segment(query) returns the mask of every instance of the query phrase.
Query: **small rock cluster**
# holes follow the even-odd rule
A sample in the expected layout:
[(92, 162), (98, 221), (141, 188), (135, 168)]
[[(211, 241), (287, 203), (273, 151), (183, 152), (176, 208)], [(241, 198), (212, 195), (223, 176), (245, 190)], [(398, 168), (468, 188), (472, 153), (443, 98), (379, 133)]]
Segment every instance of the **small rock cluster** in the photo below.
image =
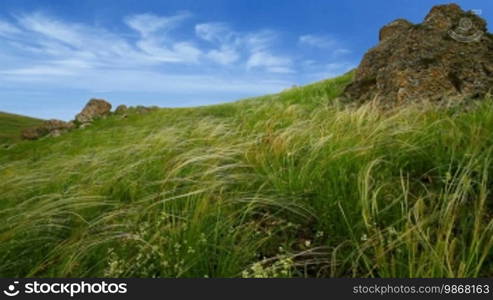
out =
[[(84, 128), (90, 125), (94, 120), (106, 117), (111, 114), (112, 105), (104, 99), (90, 99), (81, 112), (75, 116), (75, 120), (67, 122), (54, 119), (46, 121), (39, 126), (26, 129), (22, 131), (21, 135), (24, 140), (35, 140), (47, 136), (52, 136), (54, 137), (59, 136), (71, 130), (78, 128)], [(138, 106), (134, 108), (129, 108), (125, 105), (119, 105), (113, 114), (119, 115), (123, 118), (126, 118), (129, 109), (133, 109), (138, 113), (144, 113), (156, 109), (155, 107), (150, 107)]]
[(43, 122), (41, 125), (23, 130), (21, 134), (22, 138), (28, 140), (35, 140), (45, 136), (59, 136), (75, 128), (83, 128), (87, 126), (96, 119), (107, 116), (111, 113), (111, 104), (102, 99), (90, 99), (82, 111), (76, 115), (75, 120), (68, 122), (54, 119)]
[(383, 27), (380, 31), (378, 45), (367, 52), (356, 71), (353, 82), (345, 88), (344, 98), (360, 102), (375, 101), (386, 106), (418, 101), (438, 101), (446, 99), (461, 99), (482, 98), (493, 90), (493, 35), (487, 32), (486, 22), (473, 12), (465, 12), (456, 4), (434, 6), (421, 24), (413, 24), (403, 19), (398, 19)]
[(76, 127), (74, 122), (67, 122), (59, 120), (53, 119), (45, 122), (39, 126), (26, 129), (22, 132), (22, 138), (28, 140), (35, 140), (41, 137), (46, 136), (59, 136), (64, 133)]

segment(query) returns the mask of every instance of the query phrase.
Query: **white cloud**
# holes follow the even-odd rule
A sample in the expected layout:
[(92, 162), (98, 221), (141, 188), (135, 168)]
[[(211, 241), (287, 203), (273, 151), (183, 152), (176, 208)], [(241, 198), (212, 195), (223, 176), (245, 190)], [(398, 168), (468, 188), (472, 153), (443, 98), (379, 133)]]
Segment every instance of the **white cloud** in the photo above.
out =
[[(139, 32), (140, 38), (137, 42), (132, 43), (120, 34), (110, 32), (103, 28), (74, 23), (64, 22), (39, 13), (21, 15), (16, 18), (21, 30), (4, 30), (3, 33), (10, 37), (9, 45), (21, 50), (45, 57), (37, 58), (36, 63), (42, 65), (56, 62), (60, 63), (69, 59), (78, 59), (96, 67), (103, 67), (116, 69), (139, 66), (153, 66), (163, 63), (196, 63), (202, 53), (190, 41), (177, 41), (167, 38), (165, 34), (180, 23), (187, 15), (183, 13), (175, 16), (167, 17), (159, 17), (147, 14), (143, 15), (136, 15), (125, 18), (126, 23), (133, 29)], [(6, 23), (1, 28), (16, 28), (12, 23)], [(72, 64), (66, 67), (74, 67)]]
[(290, 73), (295, 72), (291, 68), (292, 62), (289, 58), (283, 57), (275, 56), (267, 52), (257, 51), (252, 54), (248, 60), (246, 65), (248, 69), (259, 68), (263, 68), (270, 72), (275, 73)]
[(158, 62), (176, 63), (181, 62), (196, 63), (202, 53), (201, 49), (196, 48), (192, 43), (183, 41), (177, 42), (172, 40), (167, 36), (169, 32), (177, 27), (186, 19), (191, 15), (187, 11), (173, 16), (164, 17), (151, 14), (145, 14), (133, 15), (125, 18), (125, 23), (134, 30), (140, 33), (141, 37), (137, 43), (137, 47)]
[[(137, 32), (137, 38), (101, 27), (79, 23), (69, 22), (40, 13), (13, 16), (13, 22), (0, 21), (0, 35), (7, 37), (0, 40), (0, 83), (3, 88), (24, 89), (35, 91), (67, 89), (83, 90), (92, 93), (103, 91), (111, 92), (194, 93), (198, 95), (220, 95), (225, 93), (258, 94), (275, 92), (291, 85), (291, 82), (280, 80), (268, 73), (286, 73), (292, 71), (286, 67), (291, 64), (287, 58), (279, 58), (270, 52), (270, 40), (275, 34), (263, 32), (241, 34), (233, 31), (223, 23), (198, 24), (194, 29), (197, 37), (208, 45), (198, 48), (199, 40), (176, 40), (172, 31), (177, 29), (189, 15), (185, 14), (163, 17), (148, 14), (128, 16), (122, 20), (128, 27), (129, 32)], [(228, 72), (222, 72), (224, 65), (228, 67)], [(258, 71), (250, 73), (250, 68)]]
[(347, 49), (343, 42), (325, 35), (321, 35), (307, 34), (308, 35), (303, 35), (298, 38), (298, 43), (299, 45), (316, 49), (321, 50), (325, 53), (325, 58), (331, 60), (341, 60), (341, 56), (342, 57), (352, 52), (348, 49)]
[[(12, 86), (28, 84), (39, 90), (43, 90), (53, 85), (61, 89), (74, 89), (87, 90), (94, 94), (100, 91), (117, 92), (132, 92), (189, 94), (224, 93), (230, 92), (258, 94), (280, 91), (291, 84), (287, 81), (240, 75), (233, 77), (229, 76), (182, 74), (164, 74), (158, 71), (120, 70), (117, 75), (112, 70), (87, 70), (63, 73), (61, 69), (57, 70), (32, 67), (23, 70), (19, 69), (11, 72), (0, 72), (0, 80), (3, 86)], [(51, 72), (48, 77), (46, 72)]]
[(20, 15), (16, 19), (19, 28), (12, 23), (2, 22), (0, 28), (4, 34), (14, 38), (8, 42), (10, 46), (42, 57), (35, 60), (32, 65), (1, 71), (19, 74), (40, 74), (44, 71), (48, 75), (76, 73), (78, 69), (91, 68), (100, 68), (119, 69), (157, 66), (164, 63), (200, 63), (202, 58), (220, 65), (230, 65), (244, 59), (237, 67), (243, 64), (247, 70), (257, 69), (275, 73), (290, 73), (292, 63), (289, 58), (273, 54), (270, 47), (277, 37), (273, 31), (264, 31), (242, 34), (235, 32), (223, 23), (204, 23), (195, 25), (195, 32), (198, 37), (215, 45), (212, 49), (201, 50), (190, 41), (175, 41), (169, 36), (171, 31), (179, 26), (191, 14), (185, 13), (165, 17), (148, 14), (132, 15), (124, 19), (125, 24), (139, 33), (139, 39), (133, 43), (118, 34), (108, 31), (103, 28), (61, 21), (39, 13)]
[(161, 41), (157, 38), (146, 38), (137, 42), (137, 46), (141, 51), (147, 55), (150, 60), (163, 63), (182, 63), (186, 62), (191, 63), (196, 63), (200, 55), (202, 54), (200, 50), (195, 47), (191, 44), (186, 42), (179, 42), (171, 44), (169, 48)]
[(209, 50), (205, 56), (210, 60), (221, 65), (228, 65), (240, 60), (239, 41), (239, 35), (230, 29), (226, 24), (216, 22), (214, 23), (203, 23), (195, 25), (195, 32), (196, 36), (217, 46), (219, 48)]
[[(66, 62), (75, 60), (83, 61), (85, 65), (91, 65), (95, 67), (108, 67), (117, 68), (137, 64), (143, 64), (152, 62), (153, 58), (139, 51), (127, 41), (118, 35), (101, 28), (87, 26), (82, 24), (63, 22), (38, 13), (27, 15), (23, 15), (16, 18), (20, 31), (10, 35), (11, 41), (7, 43), (16, 50), (15, 54), (33, 58), (33, 62), (26, 61), (26, 64), (49, 65), (53, 64), (55, 68), (61, 68)], [(74, 68), (74, 64), (66, 64), (66, 68)]]
[(71, 22), (41, 13), (34, 13), (12, 16), (9, 23), (6, 18), (0, 21), (0, 96), (5, 97), (9, 90), (18, 93), (44, 93), (45, 100), (64, 91), (96, 96), (100, 93), (119, 93), (123, 95), (147, 94), (151, 97), (176, 98), (169, 95), (194, 95), (182, 101), (197, 104), (205, 99), (210, 103), (216, 101), (275, 92), (291, 86), (296, 79), (302, 83), (338, 75), (350, 68), (344, 59), (334, 58), (348, 52), (338, 41), (331, 43), (314, 35), (299, 37), (298, 44), (316, 48), (332, 46), (320, 57), (308, 57), (309, 51), (287, 55), (285, 49), (291, 45), (283, 44), (282, 36), (278, 32), (267, 30), (240, 32), (231, 28), (225, 23), (216, 22), (191, 24), (192, 14), (184, 12), (169, 16), (161, 16), (153, 14), (138, 14), (122, 18), (123, 28), (116, 30), (90, 24)]
[(0, 74), (6, 75), (17, 76), (60, 76), (73, 75), (73, 72), (65, 68), (54, 68), (49, 65), (44, 66), (40, 65), (41, 66), (36, 66), (24, 68), (20, 68), (11, 70), (0, 71)]
[(7, 22), (0, 20), (0, 35), (5, 36), (3, 35), (8, 35), (20, 33), (20, 30), (15, 26)]
[(245, 44), (250, 50), (250, 55), (247, 61), (246, 66), (248, 70), (257, 69), (261, 69), (273, 73), (294, 73), (292, 67), (293, 63), (292, 59), (286, 56), (277, 55), (273, 54), (271, 48), (278, 38), (278, 37), (273, 31), (262, 31), (254, 34), (250, 34), (245, 37)]
[(195, 32), (198, 37), (207, 41), (212, 42), (218, 42), (220, 43), (231, 42), (231, 39), (233, 39), (235, 34), (226, 24), (222, 23), (203, 23), (195, 25)]
[(87, 41), (87, 37), (85, 33), (90, 34), (96, 32), (91, 32), (92, 30), (81, 25), (75, 24), (68, 24), (57, 21), (38, 13), (30, 15), (24, 15), (17, 19), (18, 23), (25, 29), (39, 34), (42, 37), (61, 42), (67, 45), (79, 48)]
[(180, 24), (183, 20), (187, 19), (191, 14), (187, 12), (183, 12), (176, 15), (167, 17), (159, 16), (152, 14), (139, 14), (126, 17), (124, 21), (131, 28), (139, 32), (142, 36), (146, 36), (153, 33), (160, 31), (161, 33), (170, 31)]
[[(262, 30), (251, 32), (237, 32), (224, 23), (214, 22), (197, 24), (190, 28), (185, 26), (190, 13), (180, 13), (169, 16), (160, 16), (152, 14), (139, 14), (122, 18), (126, 31), (116, 31), (103, 27), (67, 21), (40, 13), (13, 16), (12, 22), (0, 21), (0, 44), (0, 85), (12, 87), (28, 86), (37, 89), (55, 89), (59, 88), (95, 91), (152, 92), (165, 93), (169, 91), (216, 93), (226, 91), (258, 94), (275, 91), (291, 85), (290, 76), (300, 69), (315, 74), (326, 74), (343, 70), (344, 66), (327, 66), (322, 70), (319, 60), (304, 63), (300, 55), (296, 60), (282, 51), (281, 37), (276, 31)], [(309, 39), (305, 36), (300, 43), (314, 43), (314, 39)], [(336, 47), (333, 52), (344, 52), (344, 47)]]
[(343, 46), (343, 43), (331, 37), (327, 36), (309, 34), (305, 35), (299, 37), (298, 41), (300, 45), (302, 45), (331, 51), (328, 54), (332, 56), (333, 58), (350, 53), (348, 49)]
[(195, 32), (198, 37), (204, 40), (212, 43), (218, 45), (217, 49), (210, 50), (205, 56), (218, 64), (228, 65), (238, 61), (242, 55), (246, 58), (245, 66), (246, 70), (254, 70), (252, 69), (263, 70), (272, 73), (292, 73), (291, 67), (292, 63), (289, 58), (273, 54), (271, 49), (273, 43), (279, 38), (275, 32), (266, 30), (250, 33), (241, 34), (232, 30), (225, 23), (203, 23), (195, 26)]
[(207, 53), (207, 57), (213, 61), (220, 64), (225, 65), (231, 64), (237, 61), (240, 57), (239, 53), (234, 49), (225, 46), (218, 50), (214, 49), (215, 50), (211, 50)]
[(274, 32), (265, 30), (256, 33), (252, 33), (245, 36), (244, 41), (245, 39), (245, 44), (254, 52), (265, 51), (272, 46), (272, 45), (278, 38), (277, 34)]
[(338, 45), (337, 41), (326, 36), (322, 36), (309, 34), (308, 35), (304, 35), (299, 37), (299, 43), (305, 45), (313, 47), (322, 48), (331, 48)]

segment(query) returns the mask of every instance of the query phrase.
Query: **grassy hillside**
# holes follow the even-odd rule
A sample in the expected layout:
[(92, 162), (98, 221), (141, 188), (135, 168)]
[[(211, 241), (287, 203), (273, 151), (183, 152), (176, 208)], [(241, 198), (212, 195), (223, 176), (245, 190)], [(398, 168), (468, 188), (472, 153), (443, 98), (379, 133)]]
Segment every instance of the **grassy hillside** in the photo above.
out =
[(63, 136), (22, 143), (11, 149), (0, 150), (0, 261), (0, 276), (52, 276), (271, 277), (302, 276), (437, 277), (493, 276), (493, 163), (493, 101), (488, 99), (466, 111), (419, 105), (383, 112), (372, 106), (344, 107), (333, 100), (350, 79), (349, 75), (269, 96), (216, 106), (159, 110), (143, 115), (131, 114), (125, 119), (114, 116)]
[(42, 123), (42, 120), (37, 119), (8, 113), (0, 112), (0, 145), (14, 143), (19, 141), (21, 137), (20, 136), (22, 130), (26, 128), (32, 127), (38, 125)]

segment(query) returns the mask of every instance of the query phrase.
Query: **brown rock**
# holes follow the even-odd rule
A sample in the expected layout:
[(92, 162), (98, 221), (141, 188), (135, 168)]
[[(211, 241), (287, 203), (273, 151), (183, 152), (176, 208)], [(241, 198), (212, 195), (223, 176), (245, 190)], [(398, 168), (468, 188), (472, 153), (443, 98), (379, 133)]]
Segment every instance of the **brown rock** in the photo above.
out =
[(396, 20), (381, 28), (381, 29), (379, 33), (379, 39), (380, 41), (385, 40), (389, 38), (395, 37), (397, 35), (408, 30), (412, 25), (413, 24), (404, 19), (398, 19)]
[(49, 136), (53, 137), (57, 137), (63, 135), (61, 134), (65, 133), (65, 131), (56, 129), (54, 130), (49, 133)]
[(67, 132), (75, 127), (74, 122), (66, 122), (59, 120), (52, 119), (44, 122), (44, 123), (36, 127), (29, 128), (22, 131), (21, 135), (23, 139), (30, 140), (35, 140), (45, 136), (59, 136)]
[(116, 108), (115, 113), (115, 114), (119, 114), (119, 115), (123, 114), (128, 111), (128, 107), (125, 105), (120, 105)]
[(493, 87), (493, 40), (492, 35), (487, 33), (485, 20), (470, 12), (465, 12), (458, 6), (454, 4), (434, 6), (421, 24), (414, 25), (404, 19), (399, 19), (383, 27), (380, 31), (380, 41), (378, 45), (367, 52), (356, 71), (353, 82), (347, 86), (344, 93), (345, 97), (362, 102), (374, 100), (389, 105), (418, 100), (440, 100), (446, 98), (458, 99), (484, 97)]
[(21, 134), (22, 139), (29, 140), (35, 140), (41, 137), (38, 132), (37, 127), (30, 127), (32, 128), (27, 128), (22, 131)]
[(75, 126), (73, 122), (67, 122), (59, 120), (53, 119), (51, 120), (45, 121), (41, 126), (45, 128), (49, 131), (60, 130), (69, 130), (74, 128)]
[(91, 99), (84, 108), (75, 118), (76, 121), (83, 124), (91, 122), (95, 119), (103, 117), (109, 114), (111, 110), (111, 104), (106, 101), (102, 99)]

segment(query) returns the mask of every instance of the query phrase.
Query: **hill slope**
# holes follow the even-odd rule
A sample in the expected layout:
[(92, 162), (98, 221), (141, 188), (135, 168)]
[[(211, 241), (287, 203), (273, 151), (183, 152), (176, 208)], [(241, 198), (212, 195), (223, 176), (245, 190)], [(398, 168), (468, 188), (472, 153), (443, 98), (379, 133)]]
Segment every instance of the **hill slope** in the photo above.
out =
[(18, 142), (20, 138), (21, 131), (26, 128), (36, 126), (42, 123), (42, 120), (29, 117), (12, 114), (0, 112), (0, 145)]
[(493, 275), (492, 158), (493, 103), (490, 99), (466, 111), (425, 106), (411, 106), (393, 111), (382, 112), (370, 104), (356, 108), (344, 107), (333, 100), (351, 78), (346, 76), (273, 95), (221, 105), (193, 108), (163, 109), (145, 114), (131, 114), (125, 119), (115, 116), (97, 121), (93, 126), (58, 137), (20, 143), (16, 148), (0, 150), (0, 236), (0, 276), (88, 276), (237, 277), (342, 276), (453, 277)]

